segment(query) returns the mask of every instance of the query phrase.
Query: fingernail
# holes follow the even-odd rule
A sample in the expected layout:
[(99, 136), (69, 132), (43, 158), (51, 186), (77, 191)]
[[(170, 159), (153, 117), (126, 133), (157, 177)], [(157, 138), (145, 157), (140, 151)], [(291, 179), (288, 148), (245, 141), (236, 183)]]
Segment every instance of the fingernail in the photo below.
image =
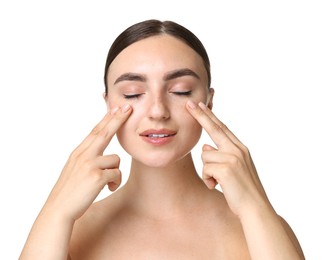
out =
[(116, 114), (116, 113), (119, 109), (119, 107), (116, 107), (112, 109), (111, 112), (112, 115)]
[(191, 100), (190, 100), (187, 102), (188, 106), (192, 109), (194, 109), (198, 106)]
[(124, 104), (126, 105), (123, 105), (121, 110), (122, 110), (123, 113), (125, 113), (130, 110), (130, 105), (128, 104)]
[(207, 107), (203, 102), (199, 102), (199, 104), (198, 104), (201, 109), (205, 110)]

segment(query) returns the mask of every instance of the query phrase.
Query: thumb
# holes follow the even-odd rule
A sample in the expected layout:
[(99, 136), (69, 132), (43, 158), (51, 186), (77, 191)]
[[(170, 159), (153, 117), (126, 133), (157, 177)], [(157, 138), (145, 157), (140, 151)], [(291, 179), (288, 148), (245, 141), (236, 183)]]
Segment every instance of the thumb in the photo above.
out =
[(202, 151), (214, 151), (215, 149), (215, 151), (219, 150), (207, 144), (204, 144), (202, 148)]

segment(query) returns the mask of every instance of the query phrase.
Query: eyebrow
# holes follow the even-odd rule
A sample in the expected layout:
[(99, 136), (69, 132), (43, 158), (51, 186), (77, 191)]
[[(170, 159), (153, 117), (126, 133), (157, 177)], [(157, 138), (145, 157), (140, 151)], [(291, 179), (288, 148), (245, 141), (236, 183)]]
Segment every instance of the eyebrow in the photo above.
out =
[(197, 73), (196, 74), (193, 70), (186, 68), (182, 69), (180, 69), (173, 71), (172, 71), (168, 73), (164, 76), (164, 80), (166, 81), (174, 79), (185, 76), (192, 76), (198, 79), (200, 79), (200, 78)]
[[(169, 72), (163, 77), (164, 81), (168, 81), (171, 80), (185, 76), (190, 76), (200, 79), (200, 78), (197, 73), (196, 74), (193, 70), (186, 68), (182, 69), (180, 69)], [(146, 81), (146, 77), (144, 75), (135, 73), (132, 73), (128, 72), (130, 73), (125, 73), (121, 75), (115, 80), (114, 85), (122, 81), (135, 81), (144, 82)]]
[(136, 81), (145, 82), (146, 80), (145, 76), (141, 75), (143, 74), (129, 73), (124, 73), (115, 80), (114, 85), (122, 81)]

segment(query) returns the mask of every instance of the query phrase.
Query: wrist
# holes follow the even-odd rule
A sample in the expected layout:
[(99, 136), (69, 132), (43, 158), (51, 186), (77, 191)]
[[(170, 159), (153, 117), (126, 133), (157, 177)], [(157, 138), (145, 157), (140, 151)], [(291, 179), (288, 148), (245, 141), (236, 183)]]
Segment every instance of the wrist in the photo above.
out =
[(256, 200), (243, 207), (243, 208), (240, 213), (239, 217), (243, 225), (246, 222), (256, 221), (260, 219), (261, 220), (271, 219), (274, 218), (278, 218), (278, 216), (276, 212), (272, 206), (269, 201), (263, 200)]
[(73, 226), (75, 221), (75, 219), (71, 216), (64, 210), (59, 207), (55, 207), (54, 205), (45, 204), (43, 208), (40, 213), (40, 215), (39, 217), (43, 218), (50, 222), (53, 222), (53, 224), (57, 223), (57, 224), (65, 226), (67, 225), (70, 226), (70, 225)]

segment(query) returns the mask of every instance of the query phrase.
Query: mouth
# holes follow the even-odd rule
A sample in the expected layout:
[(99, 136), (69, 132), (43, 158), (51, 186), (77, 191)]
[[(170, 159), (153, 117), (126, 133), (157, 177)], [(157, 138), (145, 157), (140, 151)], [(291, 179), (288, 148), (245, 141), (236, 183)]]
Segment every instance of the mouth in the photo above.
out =
[(140, 136), (152, 138), (164, 138), (172, 136), (174, 136), (178, 133), (176, 131), (168, 129), (158, 129), (160, 130), (154, 129), (149, 129), (145, 131), (141, 133), (140, 132)]
[(149, 129), (145, 131), (141, 133), (140, 132), (140, 136), (147, 142), (151, 144), (158, 145), (162, 145), (172, 141), (173, 137), (177, 134), (177, 131), (172, 130), (168, 129)]

